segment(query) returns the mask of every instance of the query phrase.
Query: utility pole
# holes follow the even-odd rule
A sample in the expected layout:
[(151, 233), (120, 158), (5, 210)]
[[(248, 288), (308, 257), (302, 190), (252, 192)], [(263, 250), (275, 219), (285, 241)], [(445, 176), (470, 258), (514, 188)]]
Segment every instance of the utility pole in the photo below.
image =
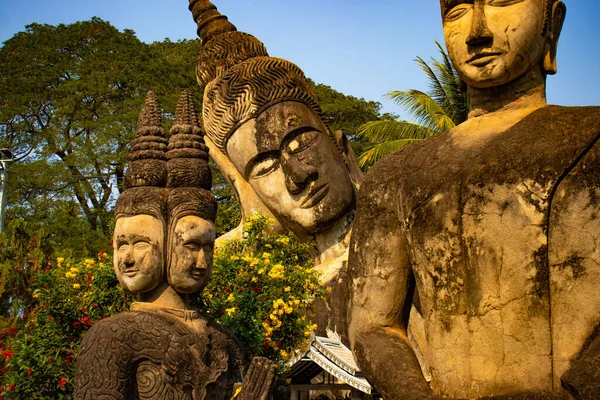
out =
[(14, 157), (12, 151), (9, 149), (0, 149), (0, 233), (4, 233), (4, 214), (6, 202), (6, 198), (5, 193), (6, 193), (7, 171), (7, 163), (13, 161)]

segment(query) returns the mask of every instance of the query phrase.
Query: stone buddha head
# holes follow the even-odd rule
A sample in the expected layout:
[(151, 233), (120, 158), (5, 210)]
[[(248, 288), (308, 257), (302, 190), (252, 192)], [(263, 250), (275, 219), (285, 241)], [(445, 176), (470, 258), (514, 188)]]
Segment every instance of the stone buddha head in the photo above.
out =
[(327, 229), (353, 209), (360, 171), (349, 168), (348, 153), (342, 139), (335, 137), (324, 124), (321, 110), (303, 73), (297, 66), (285, 60), (269, 57), (263, 44), (251, 35), (239, 31), (207, 0), (190, 0), (190, 9), (198, 26), (198, 33), (203, 43), (197, 66), (197, 77), (199, 85), (204, 88), (203, 119), (204, 127), (211, 144), (211, 153), (221, 169), (233, 167), (236, 173), (233, 184), (249, 184), (253, 193), (245, 189), (237, 190), (244, 211), (243, 196), (257, 195), (263, 205), (288, 229), (301, 236), (312, 236)]
[(166, 199), (164, 189), (154, 188), (133, 188), (127, 190), (120, 196), (116, 206), (116, 223), (113, 240), (114, 252), (114, 267), (116, 275), (123, 289), (134, 294), (140, 294), (149, 292), (156, 288), (163, 279), (164, 263)]
[(123, 289), (137, 295), (147, 293), (158, 287), (164, 276), (164, 255), (167, 209), (167, 196), (165, 188), (167, 177), (166, 153), (167, 141), (162, 130), (158, 104), (153, 93), (149, 92), (139, 118), (135, 137), (128, 155), (128, 167), (125, 177), (125, 189), (118, 198), (115, 208), (116, 223), (113, 240), (115, 272)]
[(194, 294), (204, 289), (211, 276), (214, 243), (216, 234), (214, 224), (217, 208), (216, 200), (210, 191), (212, 178), (211, 172), (208, 166), (208, 150), (204, 142), (202, 130), (199, 126), (193, 98), (189, 91), (183, 91), (176, 110), (174, 124), (171, 128), (167, 154), (166, 152), (168, 173), (167, 186), (169, 192), (168, 199), (167, 271), (167, 282), (179, 294)]
[(228, 158), (265, 204), (285, 226), (297, 233), (312, 235), (331, 226), (354, 207), (354, 188), (344, 156), (338, 144), (323, 122), (320, 109), (304, 75), (298, 67), (285, 60), (268, 57), (257, 57), (234, 66), (209, 84), (205, 90), (203, 115), (207, 135)]
[(482, 89), (498, 86), (508, 83), (532, 71), (542, 76), (556, 73), (556, 49), (566, 10), (565, 5), (558, 0), (441, 0), (441, 8), (446, 45), (451, 59), (461, 78), (467, 86)]

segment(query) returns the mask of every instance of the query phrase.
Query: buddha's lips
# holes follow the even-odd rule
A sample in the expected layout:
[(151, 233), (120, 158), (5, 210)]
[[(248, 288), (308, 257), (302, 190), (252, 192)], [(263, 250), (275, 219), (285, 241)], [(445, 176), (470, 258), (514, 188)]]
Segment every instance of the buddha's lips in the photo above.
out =
[(306, 209), (314, 206), (320, 202), (327, 194), (329, 190), (329, 184), (323, 184), (323, 185), (313, 188), (307, 195), (300, 205), (300, 208)]
[(476, 54), (466, 62), (470, 64), (483, 59), (490, 57), (494, 57), (498, 56), (502, 54), (501, 52), (481, 52)]

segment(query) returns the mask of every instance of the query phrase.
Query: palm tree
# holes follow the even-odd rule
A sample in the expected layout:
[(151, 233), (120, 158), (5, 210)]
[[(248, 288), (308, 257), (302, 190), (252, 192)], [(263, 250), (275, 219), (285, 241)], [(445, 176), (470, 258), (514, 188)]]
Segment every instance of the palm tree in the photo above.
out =
[(446, 131), (467, 119), (468, 110), (466, 92), (461, 87), (458, 75), (452, 64), (448, 55), (442, 46), (436, 41), (438, 47), (442, 57), (441, 61), (431, 58), (430, 65), (419, 56), (415, 60), (428, 77), (430, 87), (427, 92), (411, 89), (407, 91), (394, 91), (387, 93), (386, 97), (391, 99), (407, 110), (416, 122), (383, 120), (367, 122), (358, 129), (357, 135), (368, 143), (365, 150), (359, 157), (359, 163), (361, 167), (368, 167), (385, 156), (405, 145)]

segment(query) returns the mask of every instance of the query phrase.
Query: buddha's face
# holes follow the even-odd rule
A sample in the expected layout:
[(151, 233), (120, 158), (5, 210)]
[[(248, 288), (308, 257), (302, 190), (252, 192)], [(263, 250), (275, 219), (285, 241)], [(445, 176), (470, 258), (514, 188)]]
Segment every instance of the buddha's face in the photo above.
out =
[(123, 289), (135, 294), (146, 293), (156, 288), (161, 281), (163, 272), (164, 226), (162, 221), (149, 215), (137, 215), (137, 216), (118, 218), (115, 227), (113, 244), (114, 248), (114, 270)]
[(289, 101), (277, 104), (267, 109), (256, 118), (247, 122), (239, 127), (230, 138), (227, 144), (227, 152), (232, 162), (240, 173), (249, 183), (264, 203), (282, 223), (292, 230), (306, 234), (313, 234), (329, 227), (354, 207), (354, 191), (348, 170), (340, 153), (320, 118), (307, 106), (301, 103)]
[(543, 31), (546, 0), (444, 0), (442, 4), (444, 35), (449, 54), (461, 78), (469, 86), (477, 88), (487, 88), (507, 83), (527, 73), (533, 68), (541, 68), (541, 61), (544, 55), (546, 37), (542, 35)]
[(179, 293), (193, 294), (202, 291), (208, 282), (212, 273), (214, 243), (216, 234), (213, 223), (196, 216), (185, 216), (178, 220), (172, 233), (171, 241), (171, 257), (168, 278), (169, 284)]

